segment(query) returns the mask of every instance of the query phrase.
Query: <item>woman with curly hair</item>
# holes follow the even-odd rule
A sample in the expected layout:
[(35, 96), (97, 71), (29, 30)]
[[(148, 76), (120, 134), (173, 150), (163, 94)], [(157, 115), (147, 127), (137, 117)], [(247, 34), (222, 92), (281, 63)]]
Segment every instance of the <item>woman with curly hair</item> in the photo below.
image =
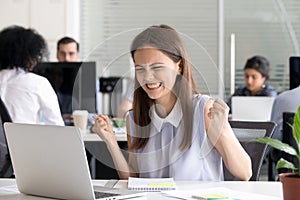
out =
[(11, 116), (13, 122), (26, 123), (43, 123), (53, 125), (65, 125), (61, 116), (57, 97), (51, 85), (47, 79), (31, 72), (39, 61), (40, 62), (47, 58), (48, 52), (47, 45), (43, 37), (34, 30), (32, 29), (28, 29), (18, 26), (11, 26), (4, 29), (0, 32), (0, 96), (6, 106), (8, 111)]

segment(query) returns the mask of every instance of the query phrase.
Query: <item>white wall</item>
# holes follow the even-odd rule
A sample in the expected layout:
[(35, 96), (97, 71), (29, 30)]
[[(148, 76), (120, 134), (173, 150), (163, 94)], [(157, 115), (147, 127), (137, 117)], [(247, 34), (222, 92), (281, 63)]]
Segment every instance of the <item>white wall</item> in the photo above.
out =
[(57, 40), (64, 36), (69, 36), (79, 41), (79, 26), (80, 22), (79, 5), (79, 0), (0, 0), (0, 11), (1, 15), (0, 20), (0, 29), (12, 25), (18, 25), (23, 26), (27, 28), (33, 28), (38, 32), (46, 39), (50, 53), (50, 61), (56, 61), (56, 44)]

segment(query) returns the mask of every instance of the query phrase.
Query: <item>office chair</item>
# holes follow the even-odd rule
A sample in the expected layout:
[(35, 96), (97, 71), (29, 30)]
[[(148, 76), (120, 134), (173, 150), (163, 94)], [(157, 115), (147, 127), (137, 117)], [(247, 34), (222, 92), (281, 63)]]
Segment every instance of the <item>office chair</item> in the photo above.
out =
[[(258, 181), (262, 164), (266, 154), (267, 144), (263, 144), (253, 141), (254, 138), (263, 137), (267, 136), (268, 137), (272, 137), (274, 130), (276, 126), (276, 123), (270, 121), (266, 122), (242, 121), (230, 121), (230, 124), (235, 134), (242, 146), (251, 158), (252, 164), (252, 175), (249, 181)], [(226, 168), (224, 164), (224, 181), (230, 181), (237, 180)]]
[(6, 138), (4, 129), (3, 124), (6, 122), (12, 122), (12, 121), (8, 112), (1, 98), (0, 99), (0, 178), (8, 178), (13, 177), (13, 170), (8, 148)]
[[(299, 167), (299, 165), (298, 161), (296, 157), (279, 150), (275, 149), (272, 149), (270, 153), (269, 164), (269, 180), (273, 181), (275, 180), (276, 172), (275, 166), (277, 162), (280, 158), (283, 158), (288, 161), (294, 163), (295, 167)], [(293, 136), (292, 129), (289, 125), (293, 125), (295, 113), (291, 112), (283, 112), (282, 117), (283, 117), (282, 126), (282, 142), (290, 145), (297, 149), (297, 145), (295, 141)], [(284, 168), (282, 168), (277, 170), (278, 174), (282, 173), (291, 172), (291, 170)]]

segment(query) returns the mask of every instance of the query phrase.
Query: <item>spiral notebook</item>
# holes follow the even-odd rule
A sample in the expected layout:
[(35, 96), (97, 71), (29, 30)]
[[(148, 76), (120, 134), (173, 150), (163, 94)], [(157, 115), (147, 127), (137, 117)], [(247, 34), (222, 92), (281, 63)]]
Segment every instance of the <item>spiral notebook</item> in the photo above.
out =
[(173, 178), (139, 178), (129, 177), (128, 182), (128, 189), (132, 190), (143, 191), (156, 191), (171, 190), (175, 190), (176, 188), (176, 183), (175, 183)]

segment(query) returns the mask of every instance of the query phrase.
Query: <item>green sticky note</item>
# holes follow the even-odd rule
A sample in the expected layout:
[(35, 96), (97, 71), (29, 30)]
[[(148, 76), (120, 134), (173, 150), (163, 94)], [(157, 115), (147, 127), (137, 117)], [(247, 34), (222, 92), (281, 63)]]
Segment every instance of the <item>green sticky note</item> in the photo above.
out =
[(228, 199), (228, 197), (223, 195), (213, 194), (206, 194), (202, 195), (192, 195), (192, 199), (193, 198), (204, 200), (217, 200)]

